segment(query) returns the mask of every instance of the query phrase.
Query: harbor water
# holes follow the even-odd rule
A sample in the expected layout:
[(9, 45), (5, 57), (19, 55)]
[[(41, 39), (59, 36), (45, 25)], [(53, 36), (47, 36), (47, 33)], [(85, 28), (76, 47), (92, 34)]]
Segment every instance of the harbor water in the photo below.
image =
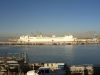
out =
[(55, 62), (59, 63), (63, 62), (68, 64), (69, 65), (74, 65), (89, 64), (93, 64), (95, 65), (100, 64), (100, 44), (90, 44), (88, 45), (26, 45), (22, 46), (16, 45), (7, 45), (5, 46), (1, 45), (0, 48), (0, 52), (15, 53), (26, 52), (28, 56), (30, 63), (51, 63), (49, 62), (57, 63)]

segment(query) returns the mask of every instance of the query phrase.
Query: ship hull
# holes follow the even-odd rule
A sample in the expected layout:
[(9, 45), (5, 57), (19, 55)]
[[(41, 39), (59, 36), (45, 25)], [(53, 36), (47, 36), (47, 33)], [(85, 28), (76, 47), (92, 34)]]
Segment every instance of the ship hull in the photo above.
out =
[(71, 42), (75, 40), (72, 35), (68, 35), (70, 36), (58, 37), (42, 37), (44, 36), (40, 37), (36, 37), (24, 36), (20, 36), (20, 40), (19, 38), (18, 42), (26, 42), (24, 43), (31, 42), (35, 42), (33, 43), (38, 42), (42, 42), (40, 43), (45, 42)]

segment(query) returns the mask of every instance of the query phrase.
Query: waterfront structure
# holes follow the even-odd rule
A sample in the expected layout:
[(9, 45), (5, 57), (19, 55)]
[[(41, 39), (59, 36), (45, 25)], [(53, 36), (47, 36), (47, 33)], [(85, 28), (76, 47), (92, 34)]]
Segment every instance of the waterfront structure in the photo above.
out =
[(22, 75), (28, 71), (29, 69), (30, 71), (30, 67), (28, 63), (29, 63), (27, 54), (25, 52), (23, 53), (6, 53), (2, 52), (1, 54), (0, 52), (0, 75)]
[(23, 53), (6, 53), (2, 52), (1, 54), (0, 52), (0, 75), (26, 75), (27, 72), (33, 70), (35, 71), (36, 70), (40, 68), (41, 67), (48, 67), (53, 71), (57, 71), (62, 72), (60, 71), (64, 71), (67, 73), (64, 75), (100, 75), (100, 65), (85, 64), (81, 65), (74, 65), (68, 66), (67, 63), (56, 63), (58, 62), (54, 63), (49, 62), (51, 63), (39, 63), (41, 62), (35, 63), (29, 62), (29, 60), (28, 56), (25, 52)]
[(75, 74), (88, 75), (93, 75), (94, 73), (94, 69), (93, 65), (92, 65), (86, 64), (88, 65), (73, 65), (70, 67), (70, 71), (72, 75)]

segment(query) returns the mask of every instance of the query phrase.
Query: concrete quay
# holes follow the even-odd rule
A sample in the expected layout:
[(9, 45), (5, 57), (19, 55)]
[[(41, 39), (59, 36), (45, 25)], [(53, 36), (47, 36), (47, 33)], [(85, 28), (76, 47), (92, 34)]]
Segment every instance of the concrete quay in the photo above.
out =
[(23, 43), (13, 42), (0, 42), (0, 45), (78, 45), (91, 44), (100, 44), (100, 41), (96, 42), (92, 41), (76, 41), (72, 42), (45, 42), (41, 43), (43, 42), (39, 42), (29, 43), (31, 42), (27, 43)]

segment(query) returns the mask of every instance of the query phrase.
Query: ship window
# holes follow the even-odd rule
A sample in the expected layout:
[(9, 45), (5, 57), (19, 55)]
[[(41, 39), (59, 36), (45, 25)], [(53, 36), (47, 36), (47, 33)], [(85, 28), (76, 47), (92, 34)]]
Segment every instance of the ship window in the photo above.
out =
[(45, 70), (45, 73), (49, 73), (49, 70)]
[(41, 70), (41, 73), (44, 73), (44, 70)]
[(44, 70), (39, 70), (38, 74), (40, 74), (44, 73)]

